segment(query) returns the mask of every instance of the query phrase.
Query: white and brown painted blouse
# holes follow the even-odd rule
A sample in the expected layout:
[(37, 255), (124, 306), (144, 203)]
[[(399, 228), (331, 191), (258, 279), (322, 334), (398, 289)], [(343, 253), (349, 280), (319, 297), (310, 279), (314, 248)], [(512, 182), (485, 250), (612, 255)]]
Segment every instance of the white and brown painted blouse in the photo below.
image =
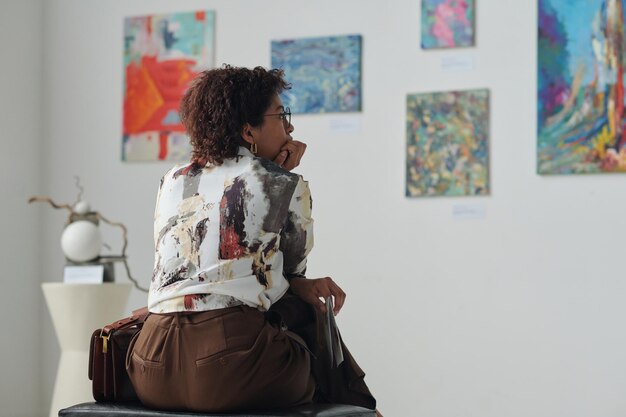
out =
[(242, 146), (238, 157), (225, 160), (222, 165), (199, 168), (191, 164), (175, 166), (162, 177), (156, 204), (154, 228), (155, 236), (155, 261), (148, 302), (150, 312), (157, 313), (188, 311), (204, 311), (244, 304), (266, 310), (286, 292), (292, 277), (304, 277), (307, 257), (313, 245), (313, 220), (311, 216), (311, 199), (308, 183), (299, 175), (291, 173), (266, 160), (256, 157)]

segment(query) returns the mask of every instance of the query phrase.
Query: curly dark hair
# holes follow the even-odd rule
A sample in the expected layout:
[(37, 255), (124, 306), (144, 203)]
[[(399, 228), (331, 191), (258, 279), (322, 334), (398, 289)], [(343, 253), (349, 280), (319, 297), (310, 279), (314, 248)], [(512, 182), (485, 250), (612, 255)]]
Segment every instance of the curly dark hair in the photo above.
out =
[(233, 158), (238, 154), (238, 147), (246, 144), (241, 137), (241, 131), (246, 122), (255, 127), (263, 124), (263, 114), (270, 105), (273, 96), (291, 87), (284, 79), (284, 72), (280, 69), (267, 70), (259, 66), (252, 69), (231, 66), (226, 64), (221, 67), (201, 72), (193, 82), (182, 98), (179, 111), (182, 122), (190, 138), (193, 151), (192, 162), (199, 165), (204, 165), (208, 162), (220, 166), (226, 158)]

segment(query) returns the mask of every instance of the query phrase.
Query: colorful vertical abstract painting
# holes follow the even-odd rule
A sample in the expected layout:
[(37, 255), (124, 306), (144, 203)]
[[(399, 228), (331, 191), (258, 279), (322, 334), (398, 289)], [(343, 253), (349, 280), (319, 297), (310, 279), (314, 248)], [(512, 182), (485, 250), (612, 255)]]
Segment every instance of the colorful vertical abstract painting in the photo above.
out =
[(474, 45), (474, 21), (475, 11), (474, 0), (422, 0), (421, 25), (421, 44), (423, 49), (466, 47)]
[(410, 197), (433, 196), (465, 196), (489, 194), (489, 90), (482, 89), (463, 91), (407, 95), (407, 140), (406, 195)]
[(124, 22), (124, 66), (125, 72), (124, 89), (123, 142), (122, 159), (126, 161), (184, 160), (189, 158), (191, 148), (178, 114), (179, 102), (190, 82), (200, 71), (212, 67), (214, 60), (214, 14), (211, 10), (194, 12), (144, 16), (126, 18)]
[(538, 22), (537, 161), (537, 169), (540, 174), (576, 174), (626, 171), (626, 133), (625, 88), (626, 40), (624, 28), (625, 0), (539, 0)]
[(285, 77), (292, 85), (292, 89), (285, 91), (281, 97), (285, 106), (289, 106), (293, 113), (357, 112), (361, 110), (361, 49), (362, 39), (360, 35), (327, 37), (272, 41), (271, 46), (271, 64), (273, 68), (282, 68), (285, 72)]

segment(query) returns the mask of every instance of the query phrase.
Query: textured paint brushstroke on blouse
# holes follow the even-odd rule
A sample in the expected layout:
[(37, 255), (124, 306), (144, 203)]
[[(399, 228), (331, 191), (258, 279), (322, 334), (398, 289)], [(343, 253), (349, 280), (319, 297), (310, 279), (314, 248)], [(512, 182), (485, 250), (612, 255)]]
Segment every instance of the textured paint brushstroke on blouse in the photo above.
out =
[(256, 157), (244, 148), (240, 148), (238, 157), (225, 160), (223, 165), (194, 169), (190, 164), (174, 166), (161, 180), (155, 212), (155, 261), (148, 302), (150, 312), (159, 313), (186, 311), (203, 311), (245, 304), (265, 311), (286, 292), (289, 286), (288, 279), (305, 276), (306, 258), (313, 245), (313, 220), (311, 216), (311, 199), (308, 184), (301, 176), (286, 171), (269, 161)]

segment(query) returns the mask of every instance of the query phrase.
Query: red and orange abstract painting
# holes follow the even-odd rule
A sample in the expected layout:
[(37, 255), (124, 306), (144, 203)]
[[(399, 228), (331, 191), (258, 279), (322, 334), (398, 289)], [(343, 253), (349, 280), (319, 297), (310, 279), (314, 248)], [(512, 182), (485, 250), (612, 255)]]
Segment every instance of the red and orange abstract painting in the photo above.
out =
[(126, 18), (124, 24), (124, 71), (123, 139), (122, 156), (123, 161), (187, 160), (190, 155), (190, 144), (180, 120), (178, 109), (179, 103), (190, 82), (200, 71), (212, 67), (214, 62), (214, 14), (211, 10), (194, 12), (132, 17)]

